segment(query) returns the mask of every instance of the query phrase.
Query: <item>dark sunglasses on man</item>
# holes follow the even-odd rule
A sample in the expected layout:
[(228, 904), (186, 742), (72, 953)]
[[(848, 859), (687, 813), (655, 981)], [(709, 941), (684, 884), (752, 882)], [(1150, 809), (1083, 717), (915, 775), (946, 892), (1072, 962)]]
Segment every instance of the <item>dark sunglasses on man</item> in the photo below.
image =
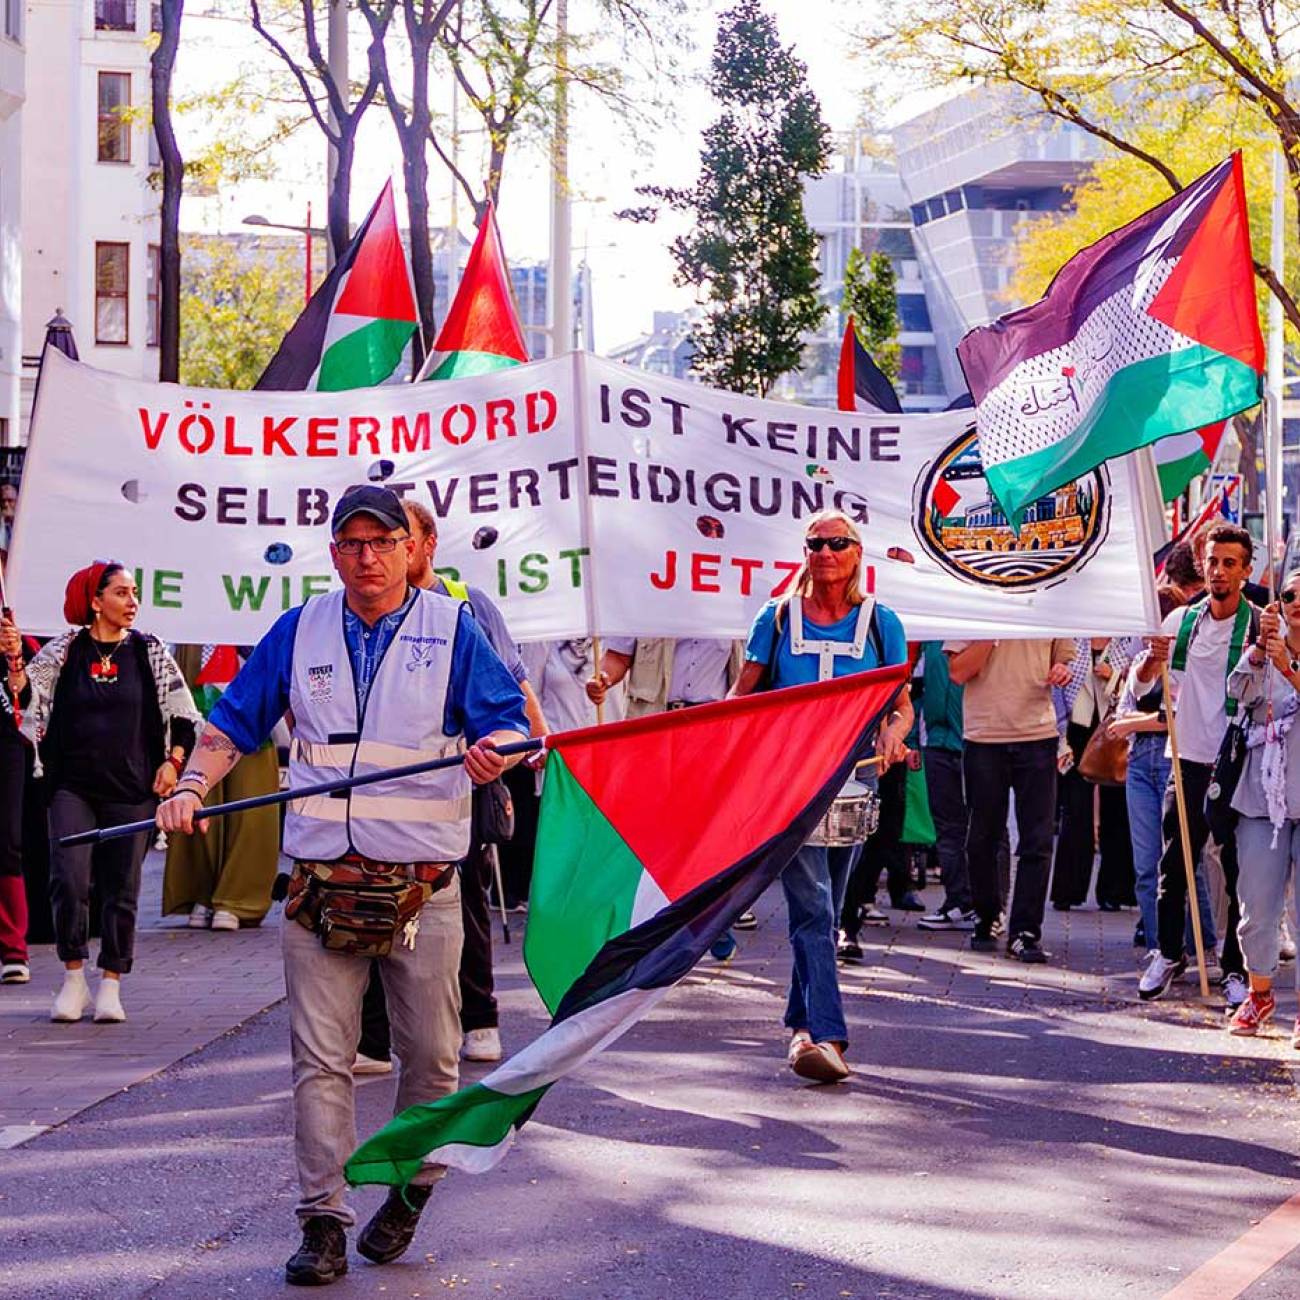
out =
[(848, 536), (838, 535), (829, 537), (809, 537), (805, 539), (805, 546), (811, 552), (816, 553), (827, 547), (834, 552), (842, 552), (853, 546), (860, 544), (854, 539)]

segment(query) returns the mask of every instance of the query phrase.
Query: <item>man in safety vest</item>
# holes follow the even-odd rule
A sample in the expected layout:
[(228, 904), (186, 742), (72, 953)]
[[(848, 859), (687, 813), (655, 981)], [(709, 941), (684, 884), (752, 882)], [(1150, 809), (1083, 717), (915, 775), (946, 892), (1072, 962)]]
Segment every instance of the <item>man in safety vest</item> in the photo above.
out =
[[(388, 488), (366, 485), (345, 492), (333, 512), (331, 556), (344, 590), (313, 597), (277, 620), (214, 710), (187, 769), (156, 817), (161, 830), (190, 833), (205, 792), (263, 740), (286, 713), (291, 724), (290, 785), (297, 787), (463, 753), (463, 765), (290, 802), (284, 830), (284, 851), (295, 860), (282, 934), (290, 1028), (302, 1246), (285, 1265), (288, 1283), (328, 1284), (347, 1272), (345, 1228), (355, 1220), (344, 1199), (343, 1167), (355, 1144), (352, 1069), (359, 1011), (372, 957), (380, 957), (400, 1071), (395, 1111), (455, 1090), (461, 1037), (457, 975), (462, 937), (458, 884), (454, 865), (469, 848), (471, 785), (495, 780), (512, 762), (495, 751), (527, 734), (522, 694), (464, 605), (409, 587), (405, 573), (414, 547), (400, 499)], [(358, 1239), (361, 1254), (387, 1263), (406, 1251), (433, 1183), (446, 1171), (426, 1167), (404, 1191), (395, 1188)]]

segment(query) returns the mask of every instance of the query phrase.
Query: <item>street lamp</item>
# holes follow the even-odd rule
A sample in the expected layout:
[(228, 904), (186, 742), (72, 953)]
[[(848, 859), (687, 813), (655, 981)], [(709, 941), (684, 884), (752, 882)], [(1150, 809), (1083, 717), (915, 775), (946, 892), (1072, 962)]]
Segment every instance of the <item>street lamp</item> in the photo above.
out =
[(312, 225), (312, 210), (310, 201), (307, 206), (307, 215), (306, 224), (302, 226), (271, 221), (260, 214), (255, 214), (244, 217), (241, 224), (260, 227), (285, 230), (304, 235), (305, 243), (305, 302), (309, 302), (313, 293), (312, 274), (312, 237), (325, 237), (328, 232), (322, 228), (317, 228)]

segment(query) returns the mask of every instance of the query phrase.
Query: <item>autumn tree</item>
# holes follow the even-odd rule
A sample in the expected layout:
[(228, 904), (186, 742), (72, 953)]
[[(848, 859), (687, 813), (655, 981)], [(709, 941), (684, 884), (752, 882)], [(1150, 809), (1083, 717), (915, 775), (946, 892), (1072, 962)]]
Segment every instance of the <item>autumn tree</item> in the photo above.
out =
[[(1207, 105), (1219, 111), (1219, 128), (1212, 137), (1217, 161), (1234, 147), (1264, 140), (1282, 151), (1292, 194), (1292, 222), (1300, 217), (1300, 85), (1294, 77), (1298, 20), (1294, 0), (1035, 0), (903, 0), (863, 33), (863, 46), (879, 65), (931, 86), (965, 86), (973, 81), (1021, 88), (1042, 110), (1091, 134), (1153, 173), (1163, 185), (1163, 198), (1198, 174), (1179, 153), (1184, 133), (1204, 126)], [(1300, 306), (1294, 284), (1276, 279), (1257, 247), (1256, 273), (1281, 303), (1290, 326), (1300, 330)]]
[(774, 19), (754, 0), (743, 1), (721, 15), (708, 84), (722, 111), (705, 132), (699, 176), (689, 189), (648, 186), (637, 191), (655, 203), (622, 214), (634, 220), (653, 220), (660, 204), (692, 216), (695, 228), (672, 243), (677, 283), (693, 286), (705, 311), (692, 333), (696, 370), (713, 385), (763, 396), (781, 375), (800, 365), (804, 334), (816, 329), (829, 309), (818, 295), (817, 237), (803, 213), (803, 181), (825, 171), (831, 142), (818, 101), (807, 84), (806, 67), (780, 40)]
[(250, 238), (193, 237), (185, 238), (184, 278), (181, 298), (180, 373), (182, 383), (204, 387), (251, 389), (302, 309), (302, 260), (296, 244)]

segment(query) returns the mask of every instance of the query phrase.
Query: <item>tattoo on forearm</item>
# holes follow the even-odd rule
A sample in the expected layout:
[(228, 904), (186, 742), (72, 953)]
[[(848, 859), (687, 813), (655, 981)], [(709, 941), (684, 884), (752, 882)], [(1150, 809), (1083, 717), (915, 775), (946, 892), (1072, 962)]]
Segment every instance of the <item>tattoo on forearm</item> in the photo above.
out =
[(218, 752), (233, 757), (237, 757), (239, 752), (235, 744), (222, 734), (209, 731), (204, 731), (198, 742), (198, 749)]

